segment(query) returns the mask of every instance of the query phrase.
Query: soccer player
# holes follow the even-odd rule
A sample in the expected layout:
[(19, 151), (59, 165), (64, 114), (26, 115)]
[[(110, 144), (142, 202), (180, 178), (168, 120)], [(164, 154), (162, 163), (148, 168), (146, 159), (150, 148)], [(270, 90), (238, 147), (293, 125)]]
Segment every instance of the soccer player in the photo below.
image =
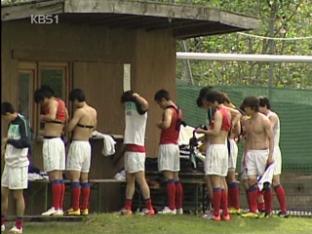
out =
[(273, 181), (272, 183), (277, 197), (280, 205), (280, 211), (278, 215), (281, 217), (288, 217), (286, 205), (286, 202), (285, 191), (283, 187), (280, 182), (280, 178), (282, 167), (282, 160), (281, 151), (279, 146), (280, 134), (280, 120), (277, 114), (271, 110), (271, 105), (269, 99), (265, 97), (259, 97), (259, 111), (268, 117), (271, 123), (273, 130), (274, 138), (274, 142), (273, 159), (275, 163), (275, 168), (273, 177)]
[(178, 140), (182, 118), (182, 112), (177, 106), (170, 98), (169, 92), (163, 89), (157, 91), (154, 97), (154, 99), (160, 107), (160, 108), (164, 110), (162, 120), (156, 125), (161, 131), (159, 151), (158, 162), (158, 168), (160, 172), (162, 172), (166, 180), (167, 186), (166, 185), (167, 193), (167, 206), (165, 206), (163, 210), (158, 213), (163, 214), (183, 214), (183, 188), (179, 178), (178, 174), (180, 170), (180, 155), (179, 151)]
[(142, 210), (144, 215), (155, 215), (150, 196), (150, 190), (145, 178), (145, 157), (146, 159), (145, 150), (145, 134), (147, 118), (147, 113), (149, 105), (147, 101), (143, 97), (138, 94), (131, 91), (127, 91), (122, 94), (121, 101), (124, 105), (125, 111), (125, 121), (124, 144), (126, 145), (125, 158), (125, 167), (127, 184), (126, 191), (126, 198), (124, 206), (122, 210), (121, 209), (121, 214), (126, 215), (132, 215), (132, 200), (135, 190), (135, 181), (139, 184), (145, 203), (146, 208)]
[(28, 123), (22, 114), (17, 113), (11, 103), (3, 102), (1, 105), (1, 115), (3, 119), (9, 122), (7, 137), (3, 139), (3, 144), (5, 144), (5, 150), (4, 154), (5, 165), (1, 180), (1, 232), (5, 232), (5, 221), (8, 209), (8, 205), (9, 191), (13, 192), (16, 208), (16, 219), (15, 226), (10, 231), (10, 233), (23, 233), (23, 223), (22, 218), (24, 214), (25, 204), (23, 193), (23, 189), (27, 189), (28, 183), (28, 169), (29, 161), (27, 156), (30, 145), (30, 131)]
[[(227, 178), (228, 190), (228, 201), (229, 209), (230, 213), (236, 214), (240, 213), (240, 196), (239, 183), (236, 179), (235, 173), (238, 153), (237, 141), (240, 135), (241, 131), (241, 125), (239, 119), (241, 118), (241, 114), (237, 110), (234, 109), (235, 107), (231, 102), (229, 98), (226, 94), (223, 93), (224, 97), (224, 105), (229, 108), (229, 110), (235, 110), (235, 115), (231, 112), (232, 118), (232, 126), (228, 136), (228, 149), (229, 153), (228, 170)], [(234, 120), (238, 117), (238, 121)]]
[(63, 131), (65, 122), (69, 116), (63, 100), (55, 97), (52, 88), (45, 86), (35, 91), (34, 95), (34, 99), (37, 104), (40, 104), (42, 112), (41, 111), (40, 119), (44, 124), (43, 137), (44, 137), (42, 153), (43, 153), (43, 161), (44, 169), (48, 174), (49, 180), (52, 184), (52, 207), (47, 211), (41, 214), (44, 216), (61, 216), (64, 214), (63, 209), (63, 203), (65, 188), (63, 180), (63, 170), (65, 170), (65, 145), (61, 138)]
[[(273, 133), (271, 125), (269, 120), (266, 116), (259, 112), (259, 101), (257, 97), (250, 96), (245, 98), (242, 104), (243, 109), (250, 118), (244, 121), (244, 127), (246, 136), (245, 149), (245, 162), (247, 170), (248, 182), (249, 187), (248, 190), (248, 194), (249, 212), (243, 215), (243, 217), (258, 217), (257, 203), (258, 191), (257, 180), (257, 176), (261, 176), (264, 172), (267, 165), (273, 164), (273, 150), (274, 144)], [(271, 191), (270, 186), (265, 186), (264, 189), (265, 211), (265, 216), (267, 217), (271, 215), (272, 211), (272, 195)]]
[[(69, 123), (67, 129), (71, 134), (71, 142), (67, 156), (66, 169), (69, 173), (71, 181), (72, 195), (72, 201), (71, 208), (67, 212), (68, 215), (88, 215), (88, 208), (90, 193), (90, 185), (88, 181), (88, 177), (91, 161), (91, 147), (89, 142), (92, 132), (95, 128), (97, 123), (97, 111), (86, 102), (86, 98), (84, 92), (80, 89), (73, 89), (69, 95), (69, 100), (72, 102), (75, 109), (73, 117)], [(82, 196), (82, 202), (80, 205), (80, 193)]]
[(209, 139), (209, 145), (207, 149), (205, 164), (205, 174), (209, 176), (212, 184), (213, 190), (213, 196), (212, 200), (213, 206), (213, 214), (211, 218), (212, 220), (219, 221), (221, 220), (220, 211), (221, 206), (223, 210), (222, 215), (222, 220), (231, 220), (228, 211), (228, 201), (225, 180), (228, 170), (228, 151), (226, 143), (228, 133), (231, 127), (231, 115), (229, 110), (222, 105), (223, 98), (220, 92), (214, 91), (209, 91), (206, 96), (206, 100), (209, 106), (216, 109), (216, 110), (213, 116), (213, 121), (209, 126), (208, 130), (202, 129), (197, 129), (196, 132), (199, 133), (203, 133), (207, 135)]

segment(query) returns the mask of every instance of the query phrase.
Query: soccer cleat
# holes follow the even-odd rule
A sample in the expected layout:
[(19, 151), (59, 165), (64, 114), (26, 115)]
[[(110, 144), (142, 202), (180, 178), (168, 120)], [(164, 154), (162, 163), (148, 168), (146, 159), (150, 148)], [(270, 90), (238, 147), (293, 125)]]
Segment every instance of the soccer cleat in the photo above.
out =
[(55, 214), (57, 212), (54, 207), (51, 207), (50, 209), (45, 212), (44, 212), (40, 215), (45, 216), (51, 216)]
[(80, 209), (74, 210), (73, 208), (69, 208), (71, 209), (67, 210), (66, 214), (67, 212), (67, 215), (72, 216), (80, 216), (81, 214)]
[(176, 209), (176, 214), (181, 215), (183, 215), (184, 211), (183, 213), (183, 208), (180, 208)]
[(281, 210), (278, 214), (279, 217), (284, 218), (288, 218), (289, 216), (290, 215), (286, 212), (281, 212)]
[(222, 220), (226, 221), (230, 221), (230, 219), (231, 219), (229, 214), (225, 215), (222, 215)]
[(63, 216), (64, 214), (63, 210), (55, 210), (57, 211), (53, 214), (51, 215), (54, 216)]
[(209, 219), (214, 221), (218, 221), (217, 222), (221, 221), (221, 217), (219, 214), (218, 216), (212, 215)]
[(4, 232), (5, 230), (5, 225), (3, 223), (1, 226), (1, 232)]
[(89, 214), (89, 210), (87, 208), (82, 210), (81, 211), (81, 215), (86, 216), (90, 215)]
[(245, 218), (259, 218), (259, 217), (258, 213), (250, 212), (248, 212), (241, 215), (241, 216)]
[(172, 210), (168, 207), (166, 207), (168, 206), (164, 207), (164, 209), (160, 211), (159, 210), (159, 214), (167, 214), (176, 215), (177, 213), (176, 209)]
[(142, 214), (147, 216), (151, 216), (155, 215), (155, 213), (154, 209), (148, 209), (144, 208), (142, 212)]
[(129, 216), (132, 215), (132, 211), (129, 209), (125, 209), (124, 207), (121, 211), (121, 215)]
[(211, 219), (212, 215), (213, 215), (212, 211), (208, 210), (207, 209), (206, 213), (203, 214), (202, 218), (207, 219)]
[(13, 228), (9, 230), (9, 233), (14, 234), (22, 234), (23, 233), (23, 229), (21, 228), (22, 229), (18, 229), (15, 225)]
[(241, 213), (241, 209), (237, 208), (239, 209), (233, 208), (229, 208), (229, 213), (231, 214), (235, 214), (239, 215)]

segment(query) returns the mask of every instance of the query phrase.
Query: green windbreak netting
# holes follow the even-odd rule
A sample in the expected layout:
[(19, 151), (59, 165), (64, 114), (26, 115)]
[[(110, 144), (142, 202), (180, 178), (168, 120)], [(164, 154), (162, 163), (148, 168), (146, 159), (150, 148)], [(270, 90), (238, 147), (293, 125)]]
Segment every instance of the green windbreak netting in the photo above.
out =
[[(239, 106), (244, 97), (252, 95), (259, 96), (266, 96), (270, 98), (273, 111), (277, 112), (280, 118), (281, 124), (281, 137), (280, 144), (282, 152), (283, 162), (283, 169), (292, 170), (303, 170), (312, 171), (312, 90), (276, 89), (271, 89), (260, 87), (238, 87), (216, 86), (217, 89), (227, 93), (233, 102), (238, 106)], [(196, 99), (201, 87), (178, 84), (177, 87), (177, 101), (180, 107), (182, 108), (185, 121), (190, 125), (195, 127), (206, 122), (206, 113), (196, 106)], [(241, 157), (242, 147), (240, 146), (240, 151), (239, 158)]]

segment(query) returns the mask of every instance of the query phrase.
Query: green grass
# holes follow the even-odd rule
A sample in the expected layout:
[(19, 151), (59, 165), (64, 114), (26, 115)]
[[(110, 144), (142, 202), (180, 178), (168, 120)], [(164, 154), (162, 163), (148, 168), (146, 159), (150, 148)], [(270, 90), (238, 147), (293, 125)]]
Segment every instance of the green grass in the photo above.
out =
[(27, 234), (87, 234), (102, 234), (106, 233), (111, 234), (167, 234), (247, 234), (258, 234), (262, 233), (269, 234), (312, 234), (312, 218), (292, 218), (284, 219), (277, 217), (273, 217), (269, 219), (248, 219), (239, 217), (235, 217), (229, 222), (221, 222), (217, 223), (209, 220), (205, 220), (200, 217), (188, 215), (180, 216), (166, 216), (144, 217), (139, 216), (125, 217), (114, 214), (102, 214), (98, 215), (91, 215), (86, 221), (79, 223), (26, 223), (24, 234)]

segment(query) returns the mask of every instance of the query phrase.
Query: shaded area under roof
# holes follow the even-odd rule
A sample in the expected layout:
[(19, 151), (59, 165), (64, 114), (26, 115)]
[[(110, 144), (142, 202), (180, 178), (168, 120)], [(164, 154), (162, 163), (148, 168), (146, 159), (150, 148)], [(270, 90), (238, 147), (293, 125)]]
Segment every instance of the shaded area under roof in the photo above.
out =
[(2, 21), (7, 21), (23, 19), (30, 19), (31, 15), (45, 15), (50, 14), (59, 15), (59, 22), (78, 24), (105, 25), (111, 28), (142, 29), (149, 31), (170, 29), (178, 39), (184, 39), (193, 37), (211, 35), (250, 30), (257, 28), (261, 24), (258, 19), (237, 14), (206, 7), (187, 5), (164, 4), (142, 1), (116, 0), (39, 0), (35, 1), (11, 5), (2, 5)]

